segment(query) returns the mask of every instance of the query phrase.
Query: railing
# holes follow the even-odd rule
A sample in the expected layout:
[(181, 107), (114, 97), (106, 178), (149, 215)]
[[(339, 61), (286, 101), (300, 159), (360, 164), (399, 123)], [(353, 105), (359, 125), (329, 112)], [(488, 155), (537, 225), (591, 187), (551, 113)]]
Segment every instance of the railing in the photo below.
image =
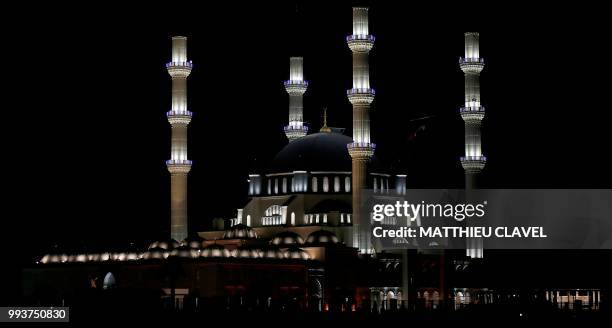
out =
[(301, 126), (296, 126), (288, 125), (284, 127), (284, 131), (308, 131), (308, 126), (306, 126), (305, 124)]
[(172, 159), (170, 160), (166, 160), (166, 164), (169, 165), (192, 165), (192, 161), (190, 160), (176, 160)]
[(372, 88), (353, 88), (347, 90), (347, 95), (360, 94), (370, 94), (375, 95), (375, 90)]
[(166, 68), (175, 67), (185, 67), (192, 68), (193, 66), (192, 61), (185, 61), (183, 62), (172, 62), (166, 63)]
[(374, 149), (376, 148), (376, 144), (374, 143), (355, 142), (346, 145), (348, 149), (361, 148), (370, 148)]
[(461, 159), (461, 161), (485, 161), (487, 160), (486, 156), (463, 156), (459, 159)]
[(485, 107), (481, 106), (477, 106), (479, 107), (461, 107), (460, 110), (461, 113), (468, 112), (485, 112)]
[(287, 86), (303, 86), (307, 87), (308, 85), (308, 81), (302, 80), (286, 80), (288, 81), (284, 81), (284, 85)]
[(468, 58), (460, 57), (459, 59), (459, 63), (462, 64), (467, 63), (465, 64), (475, 63), (479, 63), (484, 64), (484, 58)]
[(366, 41), (375, 42), (375, 36), (373, 35), (349, 35), (346, 37), (346, 41), (350, 42), (353, 41)]
[(171, 111), (173, 110), (166, 112), (166, 116), (168, 117), (175, 116), (187, 116), (192, 117), (193, 113), (189, 111), (181, 112)]

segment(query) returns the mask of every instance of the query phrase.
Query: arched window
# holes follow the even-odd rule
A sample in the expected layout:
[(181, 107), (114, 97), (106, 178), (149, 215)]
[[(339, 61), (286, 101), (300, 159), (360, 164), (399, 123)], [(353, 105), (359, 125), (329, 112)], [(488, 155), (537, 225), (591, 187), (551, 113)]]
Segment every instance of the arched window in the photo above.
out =
[(373, 186), (374, 192), (377, 192), (378, 186), (378, 180), (375, 176), (374, 178), (373, 181)]
[(294, 226), (296, 225), (296, 217), (295, 212), (292, 212), (291, 215), (291, 225)]
[(323, 223), (326, 224), (327, 222), (327, 214), (323, 214)]
[(283, 193), (287, 193), (287, 179), (285, 176), (282, 180), (282, 191)]
[(318, 181), (317, 177), (313, 177), (312, 180), (312, 191), (314, 192), (318, 192)]
[(270, 178), (267, 182), (267, 193), (269, 194), (273, 193), (270, 191), (272, 190), (271, 185), (271, 181)]
[(274, 193), (277, 194), (278, 194), (279, 189), (278, 182), (278, 178), (275, 178), (274, 181)]
[(335, 178), (334, 176), (334, 192), (340, 192), (340, 177), (336, 176)]
[(346, 176), (348, 177), (345, 177), (345, 190), (346, 192), (350, 192), (351, 190), (351, 181), (350, 177)]
[(246, 220), (246, 224), (247, 226), (251, 226), (251, 216), (249, 215), (247, 215)]
[(323, 192), (329, 192), (329, 179), (328, 177), (324, 177), (323, 180)]

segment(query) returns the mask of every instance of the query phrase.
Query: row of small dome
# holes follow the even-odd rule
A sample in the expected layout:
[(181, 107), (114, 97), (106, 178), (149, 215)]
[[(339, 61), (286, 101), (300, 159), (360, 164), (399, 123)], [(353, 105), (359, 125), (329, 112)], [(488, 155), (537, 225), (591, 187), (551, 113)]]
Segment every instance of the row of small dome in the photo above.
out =
[[(287, 231), (279, 233), (272, 238), (271, 243), (275, 245), (284, 245), (305, 244), (326, 244), (328, 243), (335, 244), (339, 243), (339, 239), (333, 232), (325, 230), (318, 230), (311, 233), (305, 240), (295, 232)], [(224, 232), (223, 239), (249, 239), (258, 238), (256, 232), (249, 226), (242, 224), (238, 224), (233, 226)]]
[(233, 250), (229, 250), (222, 245), (218, 244), (212, 244), (200, 249), (196, 249), (183, 245), (170, 250), (159, 247), (154, 247), (145, 252), (140, 253), (134, 252), (117, 252), (113, 253), (109, 252), (85, 254), (48, 254), (42, 257), (39, 262), (44, 264), (53, 263), (76, 263), (95, 262), (118, 261), (132, 261), (158, 259), (166, 259), (170, 257), (189, 258), (254, 258), (279, 259), (310, 260), (309, 254), (302, 249), (296, 247), (292, 247), (282, 250), (276, 247), (258, 248), (252, 248), (240, 247)]
[[(311, 233), (305, 240), (298, 234), (294, 232), (288, 231), (281, 232), (272, 237), (270, 244), (277, 246), (308, 245), (331, 244), (337, 244), (340, 242), (338, 238), (333, 232), (325, 230), (318, 230)], [(181, 246), (185, 246), (194, 249), (198, 249), (204, 246), (204, 239), (198, 236), (194, 236), (186, 239), (179, 243), (173, 239), (161, 241), (157, 241), (150, 244), (149, 249), (156, 248), (161, 248), (167, 250), (171, 250)], [(252, 228), (242, 224), (238, 224), (227, 230), (223, 235), (223, 239), (253, 239), (258, 237)]]
[(297, 247), (290, 247), (286, 249), (282, 249), (274, 247), (258, 248), (240, 247), (234, 250), (230, 250), (219, 244), (211, 244), (202, 249), (195, 249), (182, 246), (170, 251), (159, 248), (154, 248), (144, 253), (143, 259), (159, 259), (166, 258), (170, 256), (177, 256), (183, 258), (254, 258), (277, 259), (285, 259), (310, 260), (310, 255), (302, 249)]
[[(59, 253), (44, 255), (39, 262), (46, 263), (117, 261), (133, 261), (143, 259), (152, 259), (165, 258), (172, 256), (197, 258), (198, 257), (275, 258), (307, 259), (308, 254), (294, 251), (301, 245), (308, 246), (339, 244), (339, 239), (334, 233), (326, 230), (318, 230), (311, 233), (305, 240), (298, 233), (287, 231), (278, 233), (270, 240), (271, 248), (267, 249), (253, 249), (247, 250), (243, 249), (231, 251), (224, 249), (222, 245), (214, 244), (205, 246), (205, 240), (198, 236), (193, 236), (179, 242), (172, 239), (153, 242), (149, 246), (147, 251), (141, 252), (134, 250), (123, 252), (84, 253), (66, 254)], [(257, 238), (256, 234), (252, 228), (242, 224), (238, 224), (232, 227), (225, 232), (223, 239), (242, 239)], [(281, 251), (273, 247), (290, 247), (289, 251)]]

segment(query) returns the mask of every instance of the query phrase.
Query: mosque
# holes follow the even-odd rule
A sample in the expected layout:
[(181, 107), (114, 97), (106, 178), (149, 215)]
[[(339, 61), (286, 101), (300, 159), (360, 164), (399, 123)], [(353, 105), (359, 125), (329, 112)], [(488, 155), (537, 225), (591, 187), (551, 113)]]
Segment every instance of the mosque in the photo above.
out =
[[(187, 222), (187, 183), (192, 164), (187, 153), (187, 130), (192, 118), (187, 102), (187, 82), (193, 63), (187, 58), (187, 38), (179, 36), (172, 38), (172, 58), (166, 67), (172, 79), (172, 107), (166, 114), (172, 130), (170, 159), (166, 162), (171, 180), (171, 236), (142, 248), (134, 246), (121, 250), (103, 250), (99, 252), (56, 252), (44, 255), (31, 267), (24, 270), (24, 295), (53, 304), (68, 304), (78, 301), (79, 291), (125, 289), (142, 292), (147, 291), (176, 308), (194, 308), (219, 305), (226, 307), (297, 309), (305, 311), (379, 311), (415, 308), (433, 309), (499, 301), (507, 295), (490, 288), (472, 287), (462, 280), (468, 267), (483, 257), (482, 246), (476, 241), (462, 254), (439, 252), (383, 252), (358, 228), (367, 218), (361, 217), (359, 209), (363, 189), (367, 188), (381, 194), (404, 193), (407, 187), (405, 173), (385, 170), (375, 156), (376, 145), (370, 137), (370, 107), (377, 94), (370, 84), (368, 56), (375, 42), (368, 25), (368, 8), (357, 7), (353, 9), (352, 34), (345, 39), (352, 54), (354, 86), (346, 92), (353, 109), (353, 125), (350, 131), (329, 126), (326, 117), (319, 131), (310, 131), (303, 119), (303, 96), (309, 86), (303, 71), (303, 57), (289, 58), (289, 78), (283, 82), (289, 99), (288, 123), (283, 130), (289, 143), (278, 152), (267, 171), (249, 174), (249, 200), (233, 219), (216, 219), (211, 231), (190, 231)], [(466, 188), (476, 188), (476, 178), (485, 166), (487, 158), (482, 154), (480, 126), (486, 112), (480, 101), (479, 75), (485, 66), (479, 52), (479, 33), (465, 33), (465, 56), (458, 61), (465, 76), (465, 100), (459, 111), (465, 123), (465, 155), (459, 159), (465, 171)], [(596, 309), (601, 301), (600, 289), (581, 290), (543, 289), (536, 294), (554, 304), (568, 304), (579, 300), (581, 305)], [(181, 268), (170, 272), (168, 266)]]

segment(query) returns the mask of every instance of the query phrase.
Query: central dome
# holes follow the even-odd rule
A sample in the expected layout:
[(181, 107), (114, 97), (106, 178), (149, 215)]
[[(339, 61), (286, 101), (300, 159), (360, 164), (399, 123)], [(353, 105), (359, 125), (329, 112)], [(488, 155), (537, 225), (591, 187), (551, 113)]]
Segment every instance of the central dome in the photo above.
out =
[(337, 132), (322, 132), (308, 135), (291, 142), (282, 149), (276, 156), (272, 162), (271, 169), (272, 173), (282, 173), (296, 171), (324, 171), (347, 172), (351, 172), (351, 158), (347, 149), (347, 144), (352, 143), (352, 138)]

